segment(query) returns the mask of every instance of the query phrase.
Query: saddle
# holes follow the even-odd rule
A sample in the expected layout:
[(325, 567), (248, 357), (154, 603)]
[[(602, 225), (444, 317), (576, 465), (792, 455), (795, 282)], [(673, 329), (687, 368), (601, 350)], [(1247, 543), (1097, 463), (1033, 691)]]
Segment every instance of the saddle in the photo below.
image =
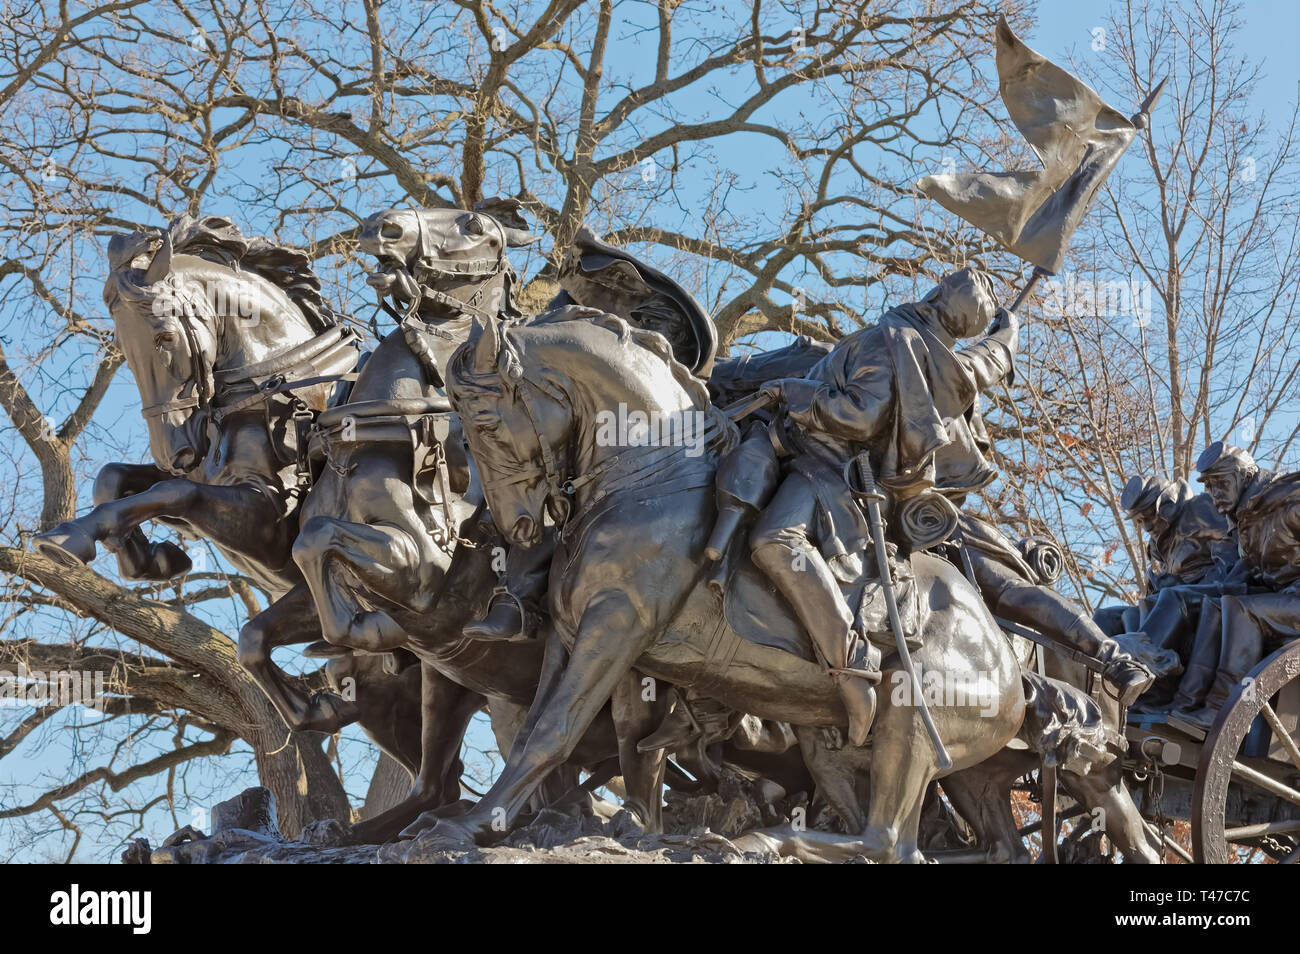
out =
[[(746, 548), (733, 547), (713, 579), (722, 592), (723, 612), (728, 624), (743, 639), (754, 644), (785, 651), (810, 661), (817, 661), (810, 637), (782, 595), (750, 558)], [(884, 660), (896, 652), (896, 640), (888, 618), (883, 586), (875, 569), (875, 559), (868, 558), (861, 561), (863, 568), (857, 579), (840, 587), (855, 616), (854, 630), (859, 638), (851, 655), (853, 664), (870, 652), (868, 644), (878, 648)], [(921, 647), (920, 637), (928, 612), (919, 595), (910, 561), (891, 561), (894, 590), (908, 648), (913, 651)]]
[(309, 459), (316, 465), (331, 459), (331, 450), (342, 445), (395, 443), (411, 447), (413, 483), (417, 494), (427, 505), (439, 502), (438, 484), (444, 473), (450, 493), (464, 494), (470, 485), (471, 467), (459, 419), (446, 398), (439, 395), (424, 399), (393, 399), (358, 402), (330, 408), (319, 415), (312, 430), (308, 448)]

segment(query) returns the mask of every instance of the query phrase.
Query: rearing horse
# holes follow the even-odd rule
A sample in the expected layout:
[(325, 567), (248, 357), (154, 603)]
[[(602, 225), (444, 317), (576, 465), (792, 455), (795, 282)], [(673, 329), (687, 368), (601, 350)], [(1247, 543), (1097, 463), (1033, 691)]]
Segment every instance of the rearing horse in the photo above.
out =
[[(845, 711), (796, 623), (762, 643), (733, 628), (706, 578), (703, 550), (715, 516), (713, 481), (720, 445), (734, 439), (700, 383), (674, 360), (662, 336), (633, 329), (613, 315), (574, 317), (571, 312), (502, 331), (491, 324), (454, 355), (447, 374), (449, 394), (462, 419), (493, 516), (513, 545), (534, 544), (548, 511), (563, 528), (550, 586), (551, 614), (560, 638), (549, 642), (547, 665), (533, 706), (496, 784), (466, 817), (436, 819), (437, 829), (453, 837), (491, 838), (494, 818), (514, 822), (535, 787), (568, 756), (582, 733), (632, 668), (677, 685), (694, 686), (734, 709), (807, 727), (846, 725)], [(1001, 749), (1021, 727), (1025, 705), (1018, 662), (974, 589), (952, 565), (922, 553), (912, 559), (925, 611), (916, 663), (922, 672), (977, 672), (984, 688), (981, 704), (934, 705), (933, 716), (958, 770), (980, 763)], [(870, 754), (870, 803), (861, 835), (863, 852), (880, 860), (918, 860), (917, 827), (926, 786), (942, 774), (915, 707), (884, 698), (876, 720)], [(654, 445), (643, 440), (613, 441), (599, 429), (614, 414), (629, 422), (697, 419), (713, 441)], [(857, 760), (866, 750), (810, 753), (812, 732), (800, 733), (811, 770), (832, 804), (845, 819), (862, 817), (851, 788), (828, 777), (827, 763)], [(734, 577), (754, 571), (743, 559)], [(886, 680), (898, 663), (885, 659)]]
[[(191, 568), (183, 550), (169, 542), (150, 544), (139, 525), (157, 519), (212, 542), (233, 565), (278, 596), (298, 581), (290, 550), (297, 533), (298, 463), (301, 435), (294, 422), (323, 410), (340, 377), (353, 369), (359, 354), (355, 335), (338, 322), (319, 295), (319, 282), (303, 254), (258, 238), (246, 238), (227, 218), (181, 216), (160, 234), (153, 229), (111, 239), (104, 298), (141, 397), (154, 465), (108, 464), (96, 478), (93, 511), (37, 536), (36, 548), (66, 563), (90, 562), (100, 542), (116, 552), (126, 578), (168, 580)], [(294, 390), (278, 387), (292, 375), (310, 380)]]
[[(351, 373), (359, 358), (356, 336), (336, 319), (319, 294), (320, 283), (304, 253), (243, 234), (227, 218), (180, 216), (164, 230), (144, 230), (112, 239), (104, 297), (141, 398), (154, 464), (110, 463), (95, 479), (93, 510), (35, 537), (35, 548), (68, 565), (91, 561), (101, 542), (116, 554), (123, 577), (166, 581), (192, 568), (184, 551), (171, 541), (149, 542), (141, 525), (152, 519), (177, 528), (185, 535), (208, 539), (236, 569), (253, 579), (276, 598), (305, 586), (291, 551), (298, 533), (305, 434), (299, 424), (326, 408), (332, 393)], [(355, 701), (316, 709), (309, 721), (296, 726), (329, 733), (357, 720), (378, 745), (413, 772), (420, 766), (419, 690), (411, 693), (408, 680), (383, 674), (374, 660), (354, 658), (331, 663), (366, 689)], [(320, 637), (310, 602), (294, 622), (304, 641)]]

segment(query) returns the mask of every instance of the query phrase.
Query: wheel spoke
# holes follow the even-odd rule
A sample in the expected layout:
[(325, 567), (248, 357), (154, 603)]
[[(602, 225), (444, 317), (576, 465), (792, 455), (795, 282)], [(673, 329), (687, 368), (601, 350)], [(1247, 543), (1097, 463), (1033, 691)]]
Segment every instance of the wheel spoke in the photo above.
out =
[(1265, 701), (1261, 709), (1261, 713), (1270, 726), (1274, 736), (1286, 750), (1293, 764), (1300, 770), (1300, 748), (1286, 729), (1269, 703)]
[(1300, 830), (1300, 818), (1284, 820), (1225, 829), (1224, 835), (1227, 840), (1236, 841), (1260, 837), (1270, 834), (1288, 832)]
[(1300, 792), (1234, 759), (1233, 764), (1233, 773), (1242, 777), (1258, 787), (1270, 792), (1295, 804), (1300, 805)]

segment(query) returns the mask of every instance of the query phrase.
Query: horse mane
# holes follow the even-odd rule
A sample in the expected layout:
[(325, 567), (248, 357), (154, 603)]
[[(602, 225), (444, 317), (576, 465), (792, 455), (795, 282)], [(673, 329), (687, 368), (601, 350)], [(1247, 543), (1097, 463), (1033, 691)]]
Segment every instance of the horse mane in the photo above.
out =
[(113, 276), (121, 276), (119, 282), (110, 282), (105, 291), (106, 301), (112, 294), (125, 292), (128, 284), (139, 285), (137, 271), (130, 266), (137, 256), (154, 252), (163, 236), (170, 235), (174, 252), (194, 255), (218, 262), (236, 270), (244, 269), (280, 288), (302, 312), (314, 330), (319, 333), (337, 325), (339, 320), (321, 293), (321, 282), (305, 252), (260, 236), (245, 236), (232, 220), (219, 216), (196, 217), (184, 214), (172, 220), (165, 230), (142, 230), (116, 238), (109, 245), (109, 264)]
[(614, 314), (580, 306), (563, 306), (544, 313), (530, 320), (508, 323), (505, 329), (507, 341), (511, 328), (518, 326), (540, 326), (582, 320), (613, 333), (621, 346), (627, 347), (629, 341), (644, 348), (662, 360), (668, 367), (674, 379), (691, 398), (696, 408), (702, 410), (710, 406), (708, 387), (677, 359), (667, 338), (659, 332), (636, 327)]

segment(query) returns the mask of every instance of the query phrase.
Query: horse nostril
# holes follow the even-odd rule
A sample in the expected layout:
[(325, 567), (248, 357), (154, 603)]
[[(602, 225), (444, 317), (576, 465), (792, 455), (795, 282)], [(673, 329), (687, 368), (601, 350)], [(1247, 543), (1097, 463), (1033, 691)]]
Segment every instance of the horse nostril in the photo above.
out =
[(540, 535), (535, 522), (530, 516), (525, 515), (518, 518), (512, 527), (511, 536), (520, 543), (527, 546), (536, 543)]
[(196, 451), (191, 447), (187, 447), (182, 448), (175, 453), (172, 460), (172, 469), (181, 472), (185, 472), (192, 468), (196, 462), (197, 458)]

